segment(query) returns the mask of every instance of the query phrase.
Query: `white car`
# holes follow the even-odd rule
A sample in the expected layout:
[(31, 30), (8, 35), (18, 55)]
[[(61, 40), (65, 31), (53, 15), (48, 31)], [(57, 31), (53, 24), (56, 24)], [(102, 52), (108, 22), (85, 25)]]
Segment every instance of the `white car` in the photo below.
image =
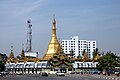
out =
[(23, 73), (22, 72), (18, 72), (17, 75), (22, 75)]
[(59, 76), (65, 76), (65, 73), (59, 72), (57, 72), (56, 75)]
[(9, 73), (8, 71), (2, 71), (1, 74), (6, 75), (10, 74)]
[(114, 72), (115, 76), (116, 75), (120, 73), (117, 71)]

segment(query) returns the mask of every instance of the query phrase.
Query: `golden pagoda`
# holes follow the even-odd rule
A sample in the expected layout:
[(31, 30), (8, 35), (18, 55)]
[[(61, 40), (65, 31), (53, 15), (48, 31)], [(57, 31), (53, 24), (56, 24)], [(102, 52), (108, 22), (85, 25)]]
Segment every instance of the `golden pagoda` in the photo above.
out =
[(58, 54), (60, 51), (63, 51), (61, 46), (58, 40), (57, 41), (56, 30), (56, 23), (55, 16), (54, 16), (52, 24), (52, 37), (48, 46), (48, 47), (47, 51), (43, 58), (43, 60), (48, 60), (53, 57), (54, 54)]
[(17, 61), (17, 60), (14, 56), (13, 50), (13, 46), (11, 46), (11, 50), (10, 55), (6, 62), (7, 63), (11, 62), (12, 63), (16, 63)]
[(24, 48), (23, 46), (20, 59), (19, 58), (18, 62), (26, 62), (25, 51), (24, 53)]
[(25, 57), (24, 48), (22, 48), (21, 57), (23, 60)]
[(11, 47), (11, 52), (9, 58), (9, 59), (13, 59), (14, 58), (13, 47), (12, 45)]

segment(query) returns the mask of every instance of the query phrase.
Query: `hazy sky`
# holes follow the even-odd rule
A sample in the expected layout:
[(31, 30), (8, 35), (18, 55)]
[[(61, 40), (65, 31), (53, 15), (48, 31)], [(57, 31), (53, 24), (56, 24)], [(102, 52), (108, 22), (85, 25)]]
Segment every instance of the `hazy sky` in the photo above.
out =
[(14, 47), (14, 54), (17, 55), (21, 53), (22, 45), (22, 44), (27, 42), (27, 33), (28, 29), (26, 21), (31, 18), (33, 24), (32, 28), (33, 32), (32, 43), (33, 47), (33, 51), (37, 51), (39, 52), (39, 56), (43, 56), (45, 53), (47, 49), (49, 41), (50, 41), (51, 37), (52, 22), (53, 14), (55, 14), (57, 23), (57, 38), (58, 36), (61, 40), (64, 39), (69, 39), (73, 36), (79, 36), (80, 39), (91, 40), (96, 40), (97, 42), (97, 48), (98, 46), (100, 52), (105, 51), (111, 50), (111, 51), (116, 53), (120, 53), (120, 0), (0, 0), (0, 52), (2, 53), (6, 53), (8, 56), (10, 53), (10, 46), (13, 45)]

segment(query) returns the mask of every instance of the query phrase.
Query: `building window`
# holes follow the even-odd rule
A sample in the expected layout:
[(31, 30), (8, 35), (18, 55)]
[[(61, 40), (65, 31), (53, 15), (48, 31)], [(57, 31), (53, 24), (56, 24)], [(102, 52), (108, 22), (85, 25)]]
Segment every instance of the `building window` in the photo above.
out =
[(90, 47), (90, 44), (89, 45)]
[(92, 54), (89, 54), (89, 59), (91, 55)]

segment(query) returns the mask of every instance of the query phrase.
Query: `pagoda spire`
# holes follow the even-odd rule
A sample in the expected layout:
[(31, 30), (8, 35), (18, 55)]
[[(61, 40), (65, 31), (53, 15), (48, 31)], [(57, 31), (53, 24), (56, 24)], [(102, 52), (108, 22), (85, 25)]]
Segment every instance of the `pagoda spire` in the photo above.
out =
[(55, 15), (53, 15), (53, 19), (52, 26), (52, 39), (53, 39), (57, 40), (56, 31), (56, 24)]
[(13, 46), (11, 46), (11, 52), (13, 52)]
[(9, 58), (12, 59), (14, 58), (13, 47), (12, 45), (11, 48), (11, 52)]
[(48, 47), (47, 51), (43, 58), (43, 59), (48, 60), (53, 57), (54, 54), (59, 54), (60, 51), (62, 51), (62, 48), (58, 40), (57, 41), (56, 30), (56, 24), (55, 15), (53, 15), (52, 28), (52, 36), (50, 41)]
[(24, 48), (24, 44), (22, 44), (22, 47), (21, 58), (25, 58)]

